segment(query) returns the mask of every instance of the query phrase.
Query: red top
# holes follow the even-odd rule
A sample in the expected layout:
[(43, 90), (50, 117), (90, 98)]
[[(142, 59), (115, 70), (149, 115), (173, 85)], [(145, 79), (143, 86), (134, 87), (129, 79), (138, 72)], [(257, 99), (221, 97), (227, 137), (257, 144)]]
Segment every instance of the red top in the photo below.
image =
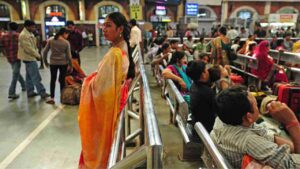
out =
[(6, 56), (9, 63), (12, 63), (19, 60), (17, 56), (18, 50), (18, 43), (19, 33), (15, 32), (16, 31), (13, 31), (2, 34), (2, 35), (0, 39), (0, 45), (2, 46), (3, 54)]
[(252, 69), (252, 73), (258, 76), (261, 80), (265, 80), (268, 76), (273, 67), (274, 63), (272, 58), (270, 58), (268, 54), (269, 50), (268, 45), (269, 47), (269, 42), (267, 41), (262, 41), (255, 50), (253, 56), (256, 57), (257, 61), (258, 61), (258, 65), (257, 69)]

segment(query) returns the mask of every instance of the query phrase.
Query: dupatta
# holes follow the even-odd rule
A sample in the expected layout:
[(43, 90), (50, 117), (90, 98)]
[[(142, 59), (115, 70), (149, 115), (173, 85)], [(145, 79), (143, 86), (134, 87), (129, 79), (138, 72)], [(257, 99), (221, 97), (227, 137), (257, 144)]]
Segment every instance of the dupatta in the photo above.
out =
[[(185, 65), (184, 67), (183, 65), (181, 70), (175, 63), (173, 66), (175, 67), (181, 78), (182, 78), (186, 85), (188, 91), (190, 91), (191, 84), (191, 80), (190, 79), (186, 74), (185, 72), (184, 72), (186, 68)], [(184, 70), (183, 72), (182, 69)]]

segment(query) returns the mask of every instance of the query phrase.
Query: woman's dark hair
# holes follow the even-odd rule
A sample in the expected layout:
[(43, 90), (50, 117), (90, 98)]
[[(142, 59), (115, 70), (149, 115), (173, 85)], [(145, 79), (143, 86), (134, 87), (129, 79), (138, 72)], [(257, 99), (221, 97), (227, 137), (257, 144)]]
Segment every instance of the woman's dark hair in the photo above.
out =
[(60, 36), (64, 34), (67, 33), (69, 34), (71, 32), (65, 28), (61, 28), (55, 35), (54, 38), (56, 41), (59, 37)]
[(217, 95), (216, 100), (217, 105), (218, 109), (217, 114), (221, 121), (227, 124), (234, 125), (238, 125), (242, 124), (242, 120), (245, 115), (249, 112), (253, 112), (248, 96), (247, 88), (242, 86), (235, 86), (222, 91), (221, 93)]
[(223, 27), (220, 27), (218, 31), (223, 35), (226, 35), (227, 34), (227, 30), (226, 27), (222, 26)]
[(175, 52), (174, 52), (170, 61), (168, 65), (170, 65), (177, 64), (179, 60), (181, 60), (185, 55), (183, 52), (177, 51)]
[(249, 51), (254, 51), (254, 47), (258, 45), (256, 43), (252, 43), (250, 44), (249, 45)]
[(210, 82), (213, 83), (220, 79), (221, 77), (221, 70), (219, 65), (215, 65), (207, 70), (209, 71)]
[(122, 14), (119, 12), (112, 12), (114, 13), (110, 13), (107, 17), (114, 22), (114, 24), (118, 27), (119, 27), (123, 26), (123, 30), (122, 35), (127, 44), (128, 50), (129, 67), (128, 70), (127, 79), (134, 78), (135, 76), (135, 65), (132, 57), (132, 53), (129, 42), (130, 34), (130, 30), (131, 30), (126, 19), (123, 14)]
[(196, 83), (200, 80), (201, 74), (205, 71), (206, 65), (204, 62), (200, 61), (190, 61), (187, 66), (186, 73), (193, 81), (195, 83)]

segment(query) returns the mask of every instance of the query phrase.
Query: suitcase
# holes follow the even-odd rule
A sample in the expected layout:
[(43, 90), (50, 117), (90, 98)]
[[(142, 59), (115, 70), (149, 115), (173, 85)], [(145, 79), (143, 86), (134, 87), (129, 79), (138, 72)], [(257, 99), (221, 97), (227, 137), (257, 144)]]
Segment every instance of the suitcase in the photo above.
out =
[(280, 84), (282, 85), (278, 85), (278, 101), (280, 101), (287, 104), (294, 112), (297, 116), (298, 119), (300, 119), (300, 87), (299, 85), (287, 84)]

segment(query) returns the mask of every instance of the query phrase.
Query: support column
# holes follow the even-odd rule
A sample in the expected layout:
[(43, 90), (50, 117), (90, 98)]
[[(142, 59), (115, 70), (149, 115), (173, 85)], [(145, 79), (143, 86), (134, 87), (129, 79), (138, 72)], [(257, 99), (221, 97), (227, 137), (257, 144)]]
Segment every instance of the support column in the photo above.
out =
[(228, 1), (223, 1), (221, 7), (222, 5), (221, 16), (221, 25), (223, 25), (228, 17)]
[(85, 21), (86, 20), (85, 13), (85, 4), (83, 0), (79, 0), (79, 16), (81, 21)]
[(28, 0), (21, 0), (21, 4), (22, 18), (21, 19), (25, 20), (28, 19), (32, 19), (30, 18), (29, 5)]

